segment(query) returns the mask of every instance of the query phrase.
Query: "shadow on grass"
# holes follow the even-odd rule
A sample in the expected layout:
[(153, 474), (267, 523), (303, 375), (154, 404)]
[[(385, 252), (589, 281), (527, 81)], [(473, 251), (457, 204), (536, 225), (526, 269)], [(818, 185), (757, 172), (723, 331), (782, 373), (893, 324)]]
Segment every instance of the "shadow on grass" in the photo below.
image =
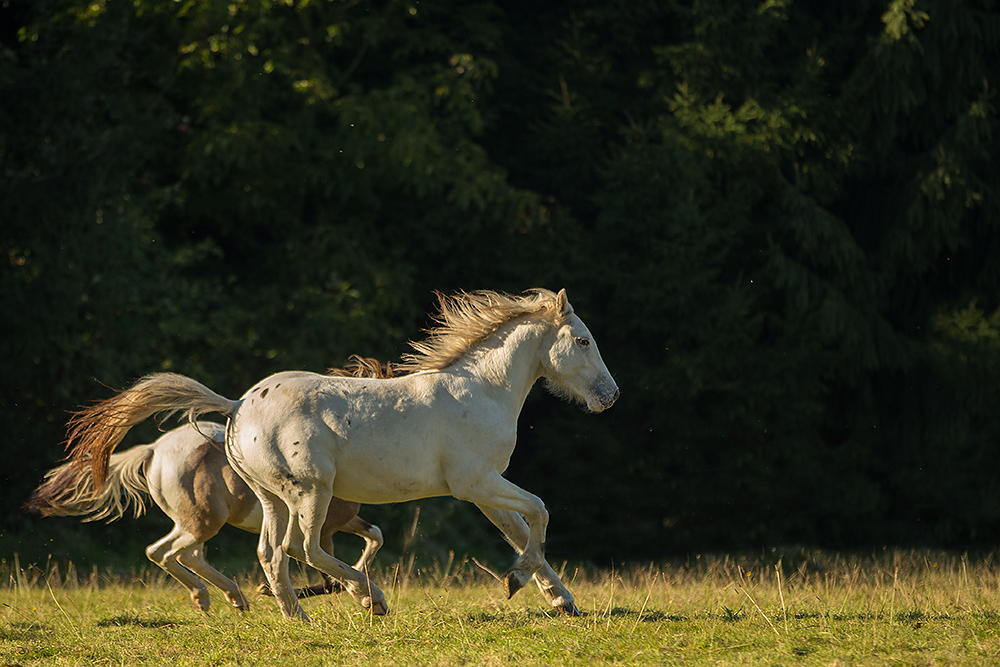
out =
[[(569, 618), (555, 611), (522, 610), (515, 613), (504, 611), (481, 611), (469, 614), (465, 617), (469, 622), (486, 624), (493, 623), (505, 623), (512, 626), (526, 625), (536, 620), (559, 618)], [(634, 619), (639, 622), (647, 623), (662, 622), (687, 622), (692, 619), (687, 615), (676, 613), (666, 613), (662, 611), (646, 609), (642, 611), (621, 607), (614, 607), (609, 610), (590, 611), (582, 610), (582, 617), (590, 617), (620, 619)]]
[(666, 621), (679, 622), (685, 622), (691, 620), (687, 615), (675, 613), (667, 613), (662, 611), (646, 609), (640, 612), (635, 610), (622, 607), (614, 607), (606, 614), (613, 618), (631, 618), (636, 619), (640, 622), (662, 622)]
[[(876, 612), (835, 613), (817, 612), (797, 612), (789, 614), (789, 618), (797, 620), (813, 620), (843, 622), (868, 622), (891, 620), (898, 623), (912, 623), (928, 621), (947, 621), (954, 620), (954, 616), (946, 613), (931, 614), (918, 610), (899, 611), (894, 614), (880, 611)], [(993, 614), (992, 618), (1000, 618), (999, 614)], [(986, 620), (991, 619), (987, 615)]]
[(556, 614), (533, 610), (505, 611), (480, 611), (471, 613), (466, 616), (467, 620), (475, 624), (481, 624), (504, 623), (512, 627), (526, 625), (533, 621), (547, 618), (551, 618)]
[(184, 622), (175, 621), (164, 617), (157, 617), (143, 618), (137, 615), (124, 614), (99, 620), (96, 624), (99, 627), (138, 627), (151, 629), (169, 627), (184, 625)]
[(16, 621), (10, 623), (9, 628), (0, 627), (0, 640), (5, 641), (24, 641), (39, 638), (47, 631), (47, 627), (41, 624), (33, 622), (22, 622)]

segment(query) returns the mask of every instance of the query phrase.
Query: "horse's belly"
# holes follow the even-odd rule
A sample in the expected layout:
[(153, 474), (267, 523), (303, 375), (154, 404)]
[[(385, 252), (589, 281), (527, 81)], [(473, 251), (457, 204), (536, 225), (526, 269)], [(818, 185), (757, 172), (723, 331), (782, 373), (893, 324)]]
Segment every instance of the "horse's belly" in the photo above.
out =
[(381, 462), (370, 462), (366, 465), (359, 462), (338, 461), (333, 488), (333, 493), (336, 497), (364, 504), (377, 504), (401, 502), (435, 496), (449, 495), (449, 489), (440, 474), (426, 466), (403, 465), (397, 466)]
[(257, 534), (261, 532), (263, 521), (263, 511), (259, 502), (253, 504), (248, 513), (239, 517), (230, 520), (230, 524), (236, 527), (249, 532)]

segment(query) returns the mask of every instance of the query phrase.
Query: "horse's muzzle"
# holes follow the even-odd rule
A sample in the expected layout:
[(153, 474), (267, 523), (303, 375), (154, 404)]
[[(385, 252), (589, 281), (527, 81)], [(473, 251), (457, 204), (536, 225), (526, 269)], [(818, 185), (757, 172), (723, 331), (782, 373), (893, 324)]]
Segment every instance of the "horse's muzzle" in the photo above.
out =
[(593, 412), (601, 412), (611, 407), (618, 399), (620, 395), (620, 391), (614, 381), (598, 383), (592, 386), (590, 394), (587, 401), (588, 409)]

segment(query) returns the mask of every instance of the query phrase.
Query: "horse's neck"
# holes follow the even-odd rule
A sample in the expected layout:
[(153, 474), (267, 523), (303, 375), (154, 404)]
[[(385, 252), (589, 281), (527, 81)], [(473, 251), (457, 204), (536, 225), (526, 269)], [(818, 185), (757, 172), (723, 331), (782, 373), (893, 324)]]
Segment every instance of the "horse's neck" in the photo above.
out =
[(522, 320), (506, 325), (482, 343), (467, 360), (466, 367), (478, 380), (508, 401), (515, 414), (519, 413), (528, 392), (541, 375), (541, 365), (539, 359), (540, 344), (548, 328), (542, 323)]

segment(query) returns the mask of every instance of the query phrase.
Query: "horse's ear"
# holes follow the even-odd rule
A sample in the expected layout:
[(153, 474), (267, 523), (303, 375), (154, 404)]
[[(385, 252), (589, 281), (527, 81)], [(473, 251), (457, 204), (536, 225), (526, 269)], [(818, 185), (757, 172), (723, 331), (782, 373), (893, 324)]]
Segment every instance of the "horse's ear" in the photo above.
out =
[(556, 305), (561, 317), (565, 317), (571, 315), (573, 312), (573, 308), (569, 302), (568, 299), (565, 288), (562, 288), (558, 293), (556, 297)]

